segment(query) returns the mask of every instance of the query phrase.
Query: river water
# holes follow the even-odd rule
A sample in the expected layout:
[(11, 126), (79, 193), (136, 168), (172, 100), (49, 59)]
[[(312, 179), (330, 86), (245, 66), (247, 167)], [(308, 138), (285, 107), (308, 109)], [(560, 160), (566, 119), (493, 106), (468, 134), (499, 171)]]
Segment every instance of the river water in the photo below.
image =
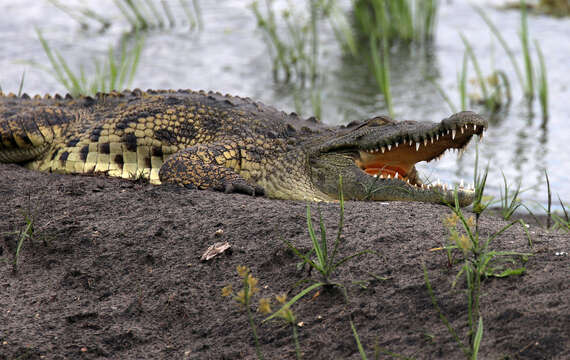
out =
[[(529, 109), (508, 58), (483, 21), (466, 1), (441, 1), (435, 42), (428, 50), (394, 51), (391, 57), (391, 80), (396, 118), (440, 120), (452, 113), (429, 79), (434, 78), (458, 105), (457, 75), (461, 68), (464, 49), (459, 33), (463, 33), (472, 45), (483, 70), (488, 76), (493, 68), (502, 70), (509, 76), (513, 94), (513, 101), (508, 111), (492, 117), (490, 127), (480, 147), (480, 165), (490, 165), (487, 194), (499, 196), (504, 174), (513, 188), (519, 181), (524, 191), (522, 197), (537, 210), (545, 206), (547, 196), (544, 173), (547, 169), (555, 199), (557, 194), (566, 202), (570, 201), (570, 89), (570, 19), (536, 15), (529, 16), (530, 39), (538, 41), (546, 58), (550, 94), (549, 120), (543, 121), (538, 101)], [(202, 30), (190, 30), (178, 1), (170, 1), (177, 23), (173, 29), (149, 31), (145, 36), (145, 44), (139, 68), (131, 87), (150, 88), (186, 88), (212, 90), (255, 98), (289, 112), (295, 110), (309, 117), (313, 112), (307, 91), (295, 102), (292, 86), (276, 83), (273, 79), (268, 51), (247, 0), (219, 0), (215, 1), (198, 1)], [(50, 66), (33, 27), (40, 29), (52, 48), (58, 50), (71, 66), (77, 69), (82, 63), (88, 71), (95, 58), (103, 61), (109, 46), (117, 47), (121, 37), (129, 28), (112, 1), (63, 1), (66, 5), (88, 7), (111, 18), (114, 24), (105, 32), (98, 32), (96, 25), (85, 31), (72, 19), (46, 0), (0, 1), (0, 84), (3, 90), (17, 92), (21, 76), (25, 70), (24, 90), (30, 94), (65, 93), (63, 86), (44, 70), (30, 62)], [(322, 91), (322, 121), (337, 124), (386, 113), (386, 108), (373, 77), (365, 64), (342, 53), (328, 25), (320, 26), (321, 54), (319, 65), (322, 74), (318, 81)], [(472, 182), (475, 147), (472, 143), (460, 160), (451, 152), (438, 161), (418, 166), (423, 175), (438, 177), (448, 183), (455, 183), (462, 179)], [(523, 67), (519, 37), (520, 15), (516, 10), (499, 10), (492, 6), (500, 1), (477, 1), (501, 31)], [(287, 1), (276, 1), (277, 6), (283, 8)], [(474, 70), (469, 68), (469, 78), (475, 78)], [(350, 3), (346, 1), (341, 6), (348, 10)], [(478, 91), (471, 84), (469, 92)]]

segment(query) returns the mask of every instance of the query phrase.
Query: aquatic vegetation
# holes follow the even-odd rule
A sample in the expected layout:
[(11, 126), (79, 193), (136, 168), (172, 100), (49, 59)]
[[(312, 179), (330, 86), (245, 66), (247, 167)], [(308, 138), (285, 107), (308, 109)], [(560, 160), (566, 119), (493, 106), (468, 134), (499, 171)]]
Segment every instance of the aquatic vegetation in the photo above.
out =
[[(121, 90), (129, 86), (132, 82), (136, 72), (144, 44), (143, 38), (138, 34), (134, 36), (133, 43), (129, 43), (128, 38), (124, 37), (120, 44), (120, 51), (118, 57), (110, 46), (107, 55), (103, 63), (97, 59), (93, 60), (92, 68), (87, 71), (83, 65), (80, 65), (78, 73), (73, 71), (65, 59), (58, 50), (52, 49), (42, 35), (40, 30), (36, 29), (37, 36), (51, 64), (51, 68), (35, 63), (30, 63), (51, 73), (67, 90), (72, 95), (93, 95), (98, 92), (109, 92), (115, 90)], [(86, 74), (92, 74), (90, 77)]]
[(421, 44), (432, 40), (434, 34), (437, 21), (438, 0), (358, 0), (354, 2), (354, 14), (356, 21), (356, 28), (360, 36), (366, 39), (373, 35), (379, 38), (386, 38), (391, 44), (396, 42), (408, 44), (415, 43)]
[[(475, 11), (480, 15), (487, 25), (492, 33), (497, 39), (505, 51), (512, 64), (525, 96), (531, 103), (534, 98), (536, 89), (541, 107), (543, 119), (548, 119), (548, 85), (546, 67), (545, 61), (538, 41), (534, 40), (538, 61), (538, 69), (535, 74), (535, 66), (533, 63), (530, 46), (527, 9), (527, 5), (525, 0), (520, 0), (521, 25), (520, 32), (520, 37), (525, 73), (523, 78), (523, 73), (513, 52), (495, 25), (480, 7), (475, 7)], [(538, 82), (538, 86), (535, 81), (535, 75)]]
[(539, 62), (539, 67), (537, 71), (538, 87), (538, 92), (539, 102), (541, 106), (542, 114), (543, 119), (547, 119), (549, 115), (549, 111), (548, 109), (549, 105), (548, 100), (548, 83), (547, 72), (544, 57), (538, 41), (535, 40), (535, 45)]
[[(262, 32), (273, 62), (273, 74), (275, 80), (288, 82), (294, 78), (302, 84), (306, 79), (315, 79), (318, 75), (318, 62), (320, 54), (318, 24), (324, 20), (328, 20), (337, 38), (342, 45), (351, 52), (356, 51), (352, 34), (342, 13), (334, 0), (328, 2), (312, 0), (306, 1), (303, 5), (307, 11), (299, 10), (290, 2), (288, 8), (282, 11), (278, 19), (272, 0), (266, 0), (263, 11), (257, 0), (252, 3), (251, 8), (256, 18), (258, 27)], [(303, 14), (309, 13), (308, 17)]]
[[(120, 13), (123, 19), (127, 21), (131, 27), (131, 31), (144, 31), (154, 29), (161, 29), (177, 27), (181, 25), (181, 20), (176, 17), (170, 6), (168, 1), (160, 0), (160, 6), (155, 4), (156, 0), (113, 0), (113, 2)], [(99, 24), (99, 31), (103, 32), (112, 26), (113, 22), (112, 18), (98, 13), (87, 6), (78, 7), (72, 7), (65, 4), (58, 0), (47, 0), (53, 5), (65, 13), (80, 24), (81, 28), (85, 30), (89, 29), (92, 23)], [(189, 5), (187, 0), (179, 0), (180, 7), (182, 8), (190, 29), (201, 28), (202, 24), (198, 0), (192, 0), (192, 6)], [(162, 7), (162, 12), (158, 9)]]
[(321, 92), (322, 87), (318, 80), (321, 70), (318, 62), (321, 55), (319, 33), (318, 29), (321, 22), (328, 21), (342, 49), (352, 54), (356, 54), (356, 47), (351, 30), (343, 14), (334, 0), (325, 1), (309, 0), (302, 5), (307, 11), (299, 10), (290, 2), (288, 7), (278, 17), (272, 0), (266, 0), (263, 10), (257, 0), (252, 3), (251, 8), (257, 21), (257, 27), (261, 30), (272, 60), (273, 77), (276, 82), (289, 83), (294, 86), (293, 93), (297, 112), (301, 112), (302, 102), (307, 97), (300, 94), (308, 87), (310, 100), (314, 115), (320, 119), (322, 111)]

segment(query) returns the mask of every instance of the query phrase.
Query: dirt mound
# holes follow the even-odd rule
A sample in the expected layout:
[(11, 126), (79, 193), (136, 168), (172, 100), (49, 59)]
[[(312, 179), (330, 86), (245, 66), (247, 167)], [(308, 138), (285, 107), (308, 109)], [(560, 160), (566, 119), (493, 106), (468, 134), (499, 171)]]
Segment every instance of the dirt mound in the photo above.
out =
[[(0, 263), (0, 359), (125, 358), (225, 359), (256, 358), (254, 344), (245, 312), (232, 299), (221, 297), (221, 289), (228, 283), (239, 289), (238, 265), (246, 265), (259, 280), (260, 291), (254, 300), (290, 291), (290, 298), (302, 288), (293, 286), (308, 275), (306, 270), (297, 270), (298, 259), (281, 241), (287, 239), (304, 251), (310, 250), (304, 203), (189, 190), (168, 186), (159, 187), (113, 179), (36, 173), (16, 166), (0, 164), (0, 257), (7, 261)], [(311, 293), (294, 305), (303, 357), (314, 359), (360, 359), (347, 316), (351, 316), (370, 359), (376, 346), (419, 359), (457, 359), (464, 356), (436, 313), (423, 280), (422, 263), (427, 267), (439, 304), (461, 336), (465, 335), (467, 318), (465, 284), (451, 287), (459, 266), (448, 267), (444, 252), (429, 250), (445, 243), (448, 234), (442, 222), (450, 211), (444, 206), (416, 203), (385, 203), (347, 202), (341, 256), (368, 249), (380, 254), (363, 256), (343, 264), (335, 279), (348, 287), (349, 305), (338, 291)], [(570, 359), (570, 280), (569, 234), (549, 233), (531, 226), (532, 250), (521, 227), (516, 225), (494, 241), (494, 248), (536, 253), (526, 262), (527, 272), (521, 276), (485, 279), (481, 301), (484, 329), (480, 359)], [(290, 327), (281, 322), (269, 322), (259, 326), (261, 349), (267, 359), (296, 358)], [(12, 272), (18, 237), (12, 233), (25, 227), (25, 213), (34, 217), (33, 239), (25, 241), (20, 252), (18, 272)], [(339, 215), (338, 204), (320, 204), (329, 235), (335, 235)], [(207, 247), (220, 240), (230, 242), (232, 249), (205, 263), (198, 260)], [(496, 217), (482, 217), (482, 235), (487, 236), (507, 224)], [(255, 312), (258, 323), (265, 317)]]

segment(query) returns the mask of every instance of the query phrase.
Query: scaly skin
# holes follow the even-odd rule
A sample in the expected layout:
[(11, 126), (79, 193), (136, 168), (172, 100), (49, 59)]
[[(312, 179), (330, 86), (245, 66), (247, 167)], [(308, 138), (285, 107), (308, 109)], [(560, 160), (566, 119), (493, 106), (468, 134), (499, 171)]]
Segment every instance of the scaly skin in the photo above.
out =
[[(452, 148), (463, 149), (473, 135), (482, 135), (488, 123), (475, 113), (466, 112), (455, 114), (439, 123), (410, 121), (396, 122), (386, 117), (378, 117), (344, 126), (330, 127), (311, 119), (306, 120), (247, 99), (212, 92), (135, 90), (78, 98), (55, 96), (35, 97), (0, 94), (0, 162), (14, 162), (39, 171), (63, 173), (100, 173), (129, 179), (146, 178), (153, 184), (176, 183), (190, 188), (207, 189), (265, 195), (272, 198), (320, 201), (331, 201), (337, 199), (339, 175), (343, 180), (343, 191), (345, 199), (420, 201), (439, 203), (453, 200), (453, 192), (441, 186), (424, 186), (413, 165), (420, 161), (430, 161)], [(460, 187), (458, 194), (461, 206), (472, 203), (473, 191)]]

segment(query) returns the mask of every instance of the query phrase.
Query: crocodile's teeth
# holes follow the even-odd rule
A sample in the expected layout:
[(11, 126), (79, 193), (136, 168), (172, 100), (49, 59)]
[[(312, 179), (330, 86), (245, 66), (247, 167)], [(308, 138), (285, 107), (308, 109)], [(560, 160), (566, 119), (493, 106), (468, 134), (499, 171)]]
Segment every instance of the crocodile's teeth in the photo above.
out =
[(439, 141), (439, 134), (436, 134), (436, 141)]
[(462, 135), (464, 132), (464, 128), (462, 127), (460, 127)]
[(456, 135), (456, 131), (454, 128), (452, 131), (452, 140), (454, 140)]
[(425, 141), (423, 142), (425, 147), (427, 146), (427, 138), (423, 140)]
[(446, 135), (449, 135), (450, 134), (450, 130), (448, 129), (446, 133)]
[(420, 144), (418, 141), (416, 144), (416, 151), (418, 151), (420, 146)]
[(479, 133), (479, 142), (481, 142), (483, 138), (484, 134), (484, 133), (483, 131), (480, 135)]
[(381, 148), (381, 152), (384, 153), (385, 152), (385, 148), (383, 145)]
[(389, 152), (391, 149), (391, 144), (389, 144), (387, 146)]
[(389, 173), (387, 176), (387, 179), (391, 179), (391, 175)]
[(435, 143), (434, 142), (434, 141), (433, 137), (430, 137), (431, 144)]
[(395, 144), (396, 149), (398, 147), (399, 145), (399, 144), (397, 141)]
[(377, 178), (379, 176), (376, 174), (372, 176), (375, 178)]
[(473, 130), (476, 131), (477, 126), (475, 123), (473, 126)]
[(413, 142), (410, 138), (409, 143), (409, 145), (412, 146), (413, 144)]
[(458, 150), (458, 158), (461, 158), (465, 151), (465, 148), (462, 148)]

